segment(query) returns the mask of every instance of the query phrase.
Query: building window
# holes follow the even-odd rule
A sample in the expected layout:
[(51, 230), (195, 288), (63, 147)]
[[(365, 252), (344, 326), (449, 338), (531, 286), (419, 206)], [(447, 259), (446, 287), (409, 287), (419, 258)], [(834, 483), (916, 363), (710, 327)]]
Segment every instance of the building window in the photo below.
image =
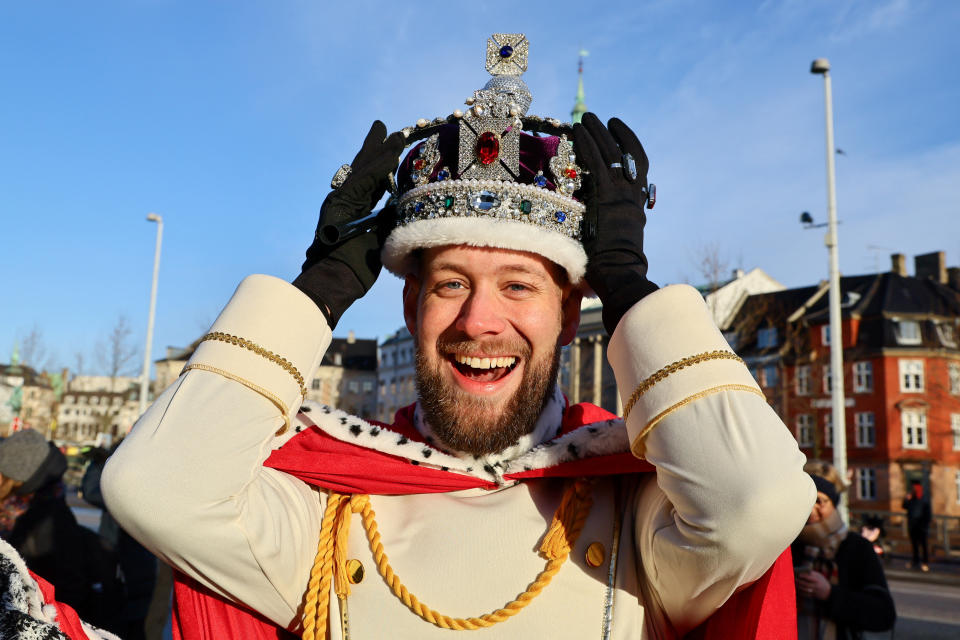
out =
[(960, 470), (955, 472), (955, 484), (957, 492), (957, 503), (960, 504)]
[(371, 381), (364, 381), (362, 385), (363, 392), (369, 392), (373, 390), (373, 382)]
[(321, 380), (318, 378), (314, 378), (312, 381), (312, 390), (319, 390), (321, 386)]
[(900, 380), (901, 392), (908, 392), (917, 393), (924, 391), (924, 362), (921, 360), (914, 360), (900, 359), (899, 364)]
[(873, 412), (860, 412), (855, 414), (856, 438), (856, 443), (857, 447), (868, 448), (875, 446), (876, 441), (875, 430), (875, 420)]
[(350, 381), (348, 384), (348, 388), (349, 392), (354, 393), (360, 392), (359, 391), (359, 385), (357, 381)]
[(920, 325), (919, 321), (913, 320), (898, 320), (895, 324), (895, 336), (898, 344), (905, 345), (917, 345), (921, 344), (921, 338)]
[(821, 326), (821, 341), (824, 346), (829, 346), (831, 338), (830, 333), (830, 325), (826, 324)]
[(764, 381), (765, 387), (775, 387), (779, 385), (778, 369), (776, 365), (768, 365), (763, 368)]
[(875, 469), (858, 468), (855, 473), (856, 477), (857, 491), (857, 497), (861, 500), (876, 500), (877, 495), (876, 490), (876, 473)]
[(823, 394), (832, 394), (832, 373), (830, 365), (823, 365)]
[(757, 336), (757, 344), (758, 348), (768, 348), (777, 346), (778, 341), (777, 330), (776, 328), (765, 328), (759, 330)]
[(866, 361), (854, 363), (853, 367), (854, 379), (854, 391), (858, 393), (868, 393), (873, 391), (873, 381), (872, 362)]
[(814, 445), (814, 419), (813, 415), (807, 414), (802, 414), (797, 416), (797, 429), (796, 434), (799, 446), (804, 447), (809, 447)]
[(941, 343), (946, 347), (955, 348), (957, 347), (956, 330), (953, 324), (948, 321), (946, 322), (941, 322), (936, 325), (937, 333)]
[(951, 429), (953, 441), (953, 451), (960, 451), (960, 414), (954, 413), (950, 415), (951, 425)]
[(834, 448), (834, 431), (832, 417), (832, 412), (826, 412), (824, 420), (824, 429), (825, 437), (824, 446)]
[(903, 448), (908, 449), (927, 449), (927, 434), (926, 415), (922, 410), (914, 409), (904, 409), (901, 414), (902, 430)]
[(960, 395), (960, 363), (954, 362), (950, 362), (948, 365), (949, 391), (951, 395)]
[(796, 391), (797, 395), (810, 395), (810, 365), (803, 365), (796, 368)]

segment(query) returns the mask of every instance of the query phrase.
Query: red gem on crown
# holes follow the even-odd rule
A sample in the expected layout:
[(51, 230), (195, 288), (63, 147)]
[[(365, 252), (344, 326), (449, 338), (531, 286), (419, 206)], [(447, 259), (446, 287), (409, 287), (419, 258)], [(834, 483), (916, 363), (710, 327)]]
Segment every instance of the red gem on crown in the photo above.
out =
[(423, 159), (421, 158), (417, 158), (419, 159), (414, 160), (413, 165), (414, 170), (419, 171), (419, 170), (423, 169), (425, 163)]
[(574, 179), (577, 177), (577, 173), (576, 169), (572, 167), (569, 167), (564, 170), (564, 174), (567, 178)]
[(498, 136), (491, 132), (485, 132), (478, 137), (476, 147), (477, 157), (483, 165), (489, 165), (496, 161), (499, 155), (500, 142)]

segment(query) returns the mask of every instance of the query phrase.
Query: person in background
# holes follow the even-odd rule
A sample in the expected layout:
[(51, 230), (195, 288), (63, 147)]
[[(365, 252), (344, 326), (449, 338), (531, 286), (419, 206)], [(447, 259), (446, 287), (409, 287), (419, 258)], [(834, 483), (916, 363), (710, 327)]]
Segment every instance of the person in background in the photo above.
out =
[[(907, 512), (908, 533), (911, 541), (912, 549), (912, 563), (907, 563), (907, 568), (919, 565), (922, 572), (929, 572), (928, 546), (927, 541), (932, 514), (929, 500), (925, 497), (922, 484), (918, 481), (913, 481), (911, 492), (903, 501), (902, 506)], [(922, 549), (922, 562), (919, 554)]]
[(71, 606), (83, 615), (88, 597), (85, 575), (83, 546), (76, 518), (66, 503), (62, 478), (67, 468), (66, 457), (37, 430), (25, 429), (14, 433), (0, 443), (0, 535), (22, 556), (30, 570), (44, 578), (55, 587), (58, 600)]
[(822, 640), (828, 638), (843, 640), (860, 638), (863, 631), (887, 631), (893, 628), (896, 618), (895, 606), (887, 585), (883, 568), (871, 542), (849, 530), (837, 511), (840, 495), (835, 485), (822, 476), (811, 474), (817, 490), (817, 498), (807, 522), (793, 546), (798, 604), (798, 640)]

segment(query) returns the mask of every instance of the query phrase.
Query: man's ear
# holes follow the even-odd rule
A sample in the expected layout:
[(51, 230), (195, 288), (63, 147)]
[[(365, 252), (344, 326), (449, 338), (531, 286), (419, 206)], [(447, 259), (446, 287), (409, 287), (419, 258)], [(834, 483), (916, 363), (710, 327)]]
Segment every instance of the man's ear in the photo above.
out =
[(411, 335), (416, 335), (419, 296), (421, 285), (420, 281), (415, 275), (406, 275), (403, 291), (403, 307), (405, 323), (407, 328)]
[(576, 335), (580, 321), (580, 309), (583, 293), (581, 287), (570, 287), (562, 303), (561, 316), (561, 322), (560, 345), (563, 346), (569, 345)]

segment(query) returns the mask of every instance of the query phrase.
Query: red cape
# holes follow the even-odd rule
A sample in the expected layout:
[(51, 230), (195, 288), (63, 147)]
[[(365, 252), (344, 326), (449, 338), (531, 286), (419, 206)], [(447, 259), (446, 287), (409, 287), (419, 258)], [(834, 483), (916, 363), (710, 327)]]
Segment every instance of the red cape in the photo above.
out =
[[(271, 454), (263, 465), (291, 474), (310, 484), (344, 493), (362, 493), (380, 495), (403, 495), (454, 491), (496, 485), (481, 479), (413, 464), (407, 459), (375, 451), (335, 439), (315, 426), (297, 435)], [(788, 547), (771, 568), (756, 582), (732, 596), (714, 615), (686, 637), (695, 640), (745, 639), (756, 640), (795, 640), (797, 632), (794, 581), (790, 551)], [(246, 640), (276, 640), (296, 637), (253, 611), (226, 600), (183, 574), (175, 571), (174, 640), (220, 640), (224, 638), (242, 638)], [(507, 479), (523, 480), (544, 477), (573, 477), (652, 472), (653, 466), (626, 453), (580, 459), (547, 468), (506, 475)], [(563, 434), (579, 427), (617, 417), (594, 405), (583, 403), (566, 408), (563, 419)], [(413, 405), (397, 411), (393, 425), (380, 425), (412, 440), (423, 441), (413, 425)]]

